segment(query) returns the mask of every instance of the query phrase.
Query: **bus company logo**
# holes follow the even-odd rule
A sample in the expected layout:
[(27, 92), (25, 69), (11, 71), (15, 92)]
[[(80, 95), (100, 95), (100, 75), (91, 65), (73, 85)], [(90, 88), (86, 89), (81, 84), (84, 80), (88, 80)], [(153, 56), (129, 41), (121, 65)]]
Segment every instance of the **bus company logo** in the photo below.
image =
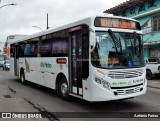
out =
[(8, 119), (7, 118), (9, 119), (13, 117), (12, 116), (11, 113), (2, 113), (2, 118)]
[(116, 85), (114, 86), (119, 85), (126, 85), (128, 83), (126, 82), (113, 82), (112, 85)]
[(133, 80), (133, 83), (138, 83), (143, 82), (143, 79), (136, 79), (138, 80)]
[(128, 85), (131, 85), (132, 83), (132, 81), (130, 81), (129, 80)]
[(44, 62), (41, 62), (40, 65), (40, 67), (47, 68), (52, 68), (52, 65), (48, 63)]
[(28, 62), (26, 58), (25, 60), (26, 72), (30, 73), (30, 67)]

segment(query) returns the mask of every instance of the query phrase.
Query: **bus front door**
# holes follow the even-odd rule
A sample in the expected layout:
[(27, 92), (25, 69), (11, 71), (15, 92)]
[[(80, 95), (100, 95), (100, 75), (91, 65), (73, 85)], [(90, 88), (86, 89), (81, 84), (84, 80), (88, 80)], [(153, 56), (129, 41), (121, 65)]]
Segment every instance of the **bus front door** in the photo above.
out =
[(70, 73), (70, 85), (71, 85), (70, 89), (71, 93), (81, 96), (82, 96), (82, 36), (81, 32), (75, 32), (71, 34), (71, 41), (70, 45), (71, 43), (70, 56), (70, 68), (71, 66)]

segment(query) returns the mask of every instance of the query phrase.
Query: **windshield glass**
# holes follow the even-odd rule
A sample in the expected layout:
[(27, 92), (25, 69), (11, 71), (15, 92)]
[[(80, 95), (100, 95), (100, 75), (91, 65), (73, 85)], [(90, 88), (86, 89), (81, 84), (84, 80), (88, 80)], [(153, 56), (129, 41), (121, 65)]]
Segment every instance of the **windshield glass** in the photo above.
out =
[(92, 64), (97, 67), (108, 68), (112, 69), (113, 68), (128, 68), (141, 67), (145, 65), (144, 61), (143, 52), (143, 48), (141, 38), (141, 36), (135, 33), (124, 33), (112, 32), (112, 35), (107, 32), (96, 32), (96, 46), (93, 52), (92, 53)]

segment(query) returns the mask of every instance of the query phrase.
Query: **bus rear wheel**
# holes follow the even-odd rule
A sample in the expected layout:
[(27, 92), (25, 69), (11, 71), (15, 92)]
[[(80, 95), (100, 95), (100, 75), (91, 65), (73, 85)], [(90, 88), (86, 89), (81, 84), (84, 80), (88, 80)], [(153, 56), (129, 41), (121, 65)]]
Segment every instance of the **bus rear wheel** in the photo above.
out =
[(25, 76), (24, 71), (21, 71), (20, 76), (21, 83), (24, 85), (26, 84)]
[(58, 87), (60, 97), (65, 100), (69, 101), (70, 97), (69, 94), (69, 90), (67, 81), (65, 77), (62, 77), (59, 84), (59, 89)]

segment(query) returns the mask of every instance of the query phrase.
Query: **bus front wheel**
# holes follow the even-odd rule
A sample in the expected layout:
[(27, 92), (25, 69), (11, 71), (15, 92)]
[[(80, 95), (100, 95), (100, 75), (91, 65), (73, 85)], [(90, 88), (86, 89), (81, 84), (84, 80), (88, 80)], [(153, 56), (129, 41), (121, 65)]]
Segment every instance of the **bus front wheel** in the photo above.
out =
[(65, 77), (62, 77), (59, 84), (59, 89), (58, 87), (59, 91), (60, 97), (65, 100), (69, 101), (70, 95), (69, 97), (69, 92), (68, 85), (67, 81)]
[(146, 78), (147, 80), (151, 80), (152, 78), (152, 72), (149, 70), (147, 70), (146, 73)]
[(20, 77), (21, 81), (21, 82), (24, 86), (26, 83), (24, 71), (21, 71)]

